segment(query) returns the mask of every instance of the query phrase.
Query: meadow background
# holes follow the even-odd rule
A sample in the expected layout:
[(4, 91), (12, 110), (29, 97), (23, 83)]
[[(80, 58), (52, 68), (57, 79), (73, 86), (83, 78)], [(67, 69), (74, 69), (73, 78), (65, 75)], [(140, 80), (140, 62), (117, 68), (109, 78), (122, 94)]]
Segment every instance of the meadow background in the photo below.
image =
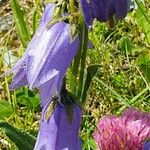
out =
[[(90, 31), (90, 39), (94, 46), (94, 48), (88, 50), (86, 65), (98, 65), (98, 71), (92, 81), (84, 107), (84, 113), (81, 128), (81, 136), (83, 143), (83, 150), (97, 149), (96, 148), (92, 135), (98, 121), (101, 117), (107, 114), (114, 114), (119, 115), (125, 108), (133, 107), (146, 112), (150, 112), (150, 0), (145, 0), (144, 3), (138, 0), (135, 0), (138, 5), (132, 7), (127, 17), (123, 21), (119, 22), (114, 29), (110, 29), (106, 23), (94, 22), (92, 31)], [(23, 54), (27, 46), (29, 41), (36, 31), (41, 14), (43, 10), (43, 2), (39, 0), (0, 0), (0, 74), (10, 69)], [(24, 141), (18, 138), (18, 134), (15, 129), (24, 130), (32, 135), (36, 136), (39, 127), (40, 111), (41, 113), (38, 90), (32, 91), (25, 87), (12, 91), (9, 90), (9, 85), (11, 81), (11, 76), (9, 76), (0, 79), (0, 149), (4, 149), (13, 150), (17, 149), (15, 143), (23, 144)], [(10, 126), (4, 122), (4, 121), (12, 125), (14, 132), (10, 133)]]

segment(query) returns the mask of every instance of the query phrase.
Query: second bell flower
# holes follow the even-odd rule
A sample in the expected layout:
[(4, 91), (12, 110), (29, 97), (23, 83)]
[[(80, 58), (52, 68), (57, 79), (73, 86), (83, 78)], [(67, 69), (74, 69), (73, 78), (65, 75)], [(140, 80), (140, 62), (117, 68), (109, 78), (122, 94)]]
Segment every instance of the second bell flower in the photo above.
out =
[(94, 19), (95, 18), (99, 21), (104, 22), (108, 21), (110, 18), (114, 16), (117, 20), (121, 20), (125, 18), (127, 14), (128, 10), (128, 5), (129, 7), (130, 0), (80, 0), (81, 6), (83, 13), (85, 21), (87, 24), (87, 26), (91, 26)]

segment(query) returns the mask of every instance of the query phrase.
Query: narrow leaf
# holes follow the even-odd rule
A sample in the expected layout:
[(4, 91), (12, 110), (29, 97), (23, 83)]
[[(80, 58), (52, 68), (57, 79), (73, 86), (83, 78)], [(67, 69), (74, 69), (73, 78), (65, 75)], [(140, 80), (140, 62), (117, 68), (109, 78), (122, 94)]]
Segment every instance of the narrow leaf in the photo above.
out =
[(40, 0), (35, 0), (35, 6), (33, 14), (32, 24), (33, 28), (33, 34), (34, 34), (38, 26), (39, 22), (41, 9), (40, 6)]
[(19, 150), (33, 150), (36, 140), (37, 139), (33, 136), (24, 132), (25, 131), (21, 131), (21, 130), (16, 128), (5, 122), (0, 122), (0, 128), (9, 138), (9, 139), (15, 143)]
[(149, 41), (150, 37), (150, 21), (149, 17), (150, 17), (148, 14), (148, 10), (146, 8), (143, 3), (138, 0), (135, 0), (138, 6), (138, 8), (136, 12), (136, 16), (135, 17), (137, 18), (135, 18), (139, 27), (141, 28), (144, 33), (146, 37), (146, 39), (150, 44), (150, 39)]
[(11, 106), (8, 101), (2, 100), (0, 100), (0, 119), (3, 119), (4, 117), (8, 117), (12, 115), (13, 114), (13, 110)]
[(99, 67), (99, 65), (90, 65), (87, 69), (86, 79), (85, 79), (83, 91), (82, 96), (82, 102), (84, 102), (86, 98), (87, 94), (89, 88), (91, 83), (94, 76), (97, 72)]
[(22, 43), (24, 47), (27, 47), (27, 44), (30, 39), (30, 34), (28, 24), (26, 20), (25, 21), (25, 16), (22, 9), (21, 8), (20, 4), (19, 6), (19, 1), (17, 0), (11, 0), (10, 2), (14, 18), (18, 33), (20, 37)]

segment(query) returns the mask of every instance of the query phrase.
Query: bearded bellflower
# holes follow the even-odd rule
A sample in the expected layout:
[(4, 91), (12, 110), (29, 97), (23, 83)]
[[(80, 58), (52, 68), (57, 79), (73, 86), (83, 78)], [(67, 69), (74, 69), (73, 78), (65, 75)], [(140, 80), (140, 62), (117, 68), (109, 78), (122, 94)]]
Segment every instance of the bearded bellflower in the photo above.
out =
[(81, 141), (79, 138), (78, 134), (81, 121), (81, 109), (75, 104), (71, 104), (72, 106), (73, 114), (71, 123), (69, 122), (66, 111), (65, 106), (60, 104), (57, 104), (56, 108), (53, 110), (52, 115), (48, 118), (46, 118), (47, 109), (43, 108), (42, 115), (40, 123), (40, 129), (38, 135), (37, 141), (34, 149), (37, 150), (81, 150)]
[[(143, 146), (145, 140), (150, 137), (150, 113), (146, 113), (138, 111), (134, 109), (128, 109), (127, 111), (126, 109), (121, 117), (111, 116), (106, 116), (102, 118), (98, 124), (96, 131), (94, 133), (94, 138), (96, 141), (98, 145), (99, 149), (104, 150), (122, 150), (126, 149), (133, 150), (141, 150)], [(144, 146), (145, 150), (147, 145), (150, 146), (146, 143)]]
[[(48, 4), (45, 9), (43, 16), (40, 22), (39, 27), (29, 44), (27, 49), (22, 57), (12, 69), (4, 74), (15, 73), (11, 83), (10, 88), (13, 89), (23, 86), (28, 85), (31, 89), (38, 88), (40, 92), (41, 98), (42, 113), (40, 125), (40, 129), (38, 134), (38, 138), (35, 146), (35, 150), (81, 150), (81, 141), (78, 135), (81, 119), (81, 110), (75, 103), (71, 102), (71, 99), (67, 100), (68, 96), (67, 95), (63, 96), (64, 101), (70, 101), (64, 104), (57, 99), (62, 99), (60, 94), (62, 89), (62, 81), (67, 69), (72, 61), (77, 52), (79, 44), (78, 37), (71, 41), (70, 32), (70, 25), (64, 21), (58, 22), (53, 25), (47, 30), (47, 26), (51, 18), (54, 8), (52, 4)], [(69, 112), (71, 111), (73, 113), (67, 113), (68, 111), (67, 107), (69, 102)], [(71, 121), (67, 118), (72, 114)], [(52, 107), (53, 103), (58, 105), (56, 107)]]
[(94, 19), (95, 18), (99, 21), (104, 22), (108, 21), (114, 16), (116, 20), (121, 20), (125, 18), (127, 14), (128, 10), (129, 2), (131, 0), (80, 0), (81, 6), (83, 13), (85, 21), (87, 25), (87, 26), (91, 26)]
[(51, 100), (51, 96), (53, 95), (57, 95), (59, 92), (61, 86), (62, 80), (67, 69), (68, 68), (77, 52), (78, 48), (79, 42), (78, 38), (71, 40), (70, 33), (70, 26), (68, 23), (64, 22), (59, 22), (55, 24), (49, 29), (45, 28), (51, 19), (52, 14), (53, 12), (53, 8), (54, 8), (52, 4), (48, 4), (45, 9), (43, 16), (40, 22), (39, 27), (36, 32), (29, 44), (27, 49), (22, 57), (12, 69), (5, 74), (7, 74), (13, 72), (14, 74), (10, 88), (13, 89), (23, 86), (27, 85), (31, 88), (29, 89), (37, 88), (40, 90), (41, 100), (42, 107), (43, 107)]
[(66, 89), (66, 85), (63, 81), (63, 85), (61, 88), (60, 97), (60, 101), (56, 101), (58, 97), (53, 97), (51, 101), (46, 105), (42, 108), (42, 112), (40, 124), (40, 127), (37, 139), (34, 150), (81, 150), (81, 141), (79, 137), (79, 130), (81, 121), (82, 113), (81, 108), (76, 104), (74, 99), (69, 93)]

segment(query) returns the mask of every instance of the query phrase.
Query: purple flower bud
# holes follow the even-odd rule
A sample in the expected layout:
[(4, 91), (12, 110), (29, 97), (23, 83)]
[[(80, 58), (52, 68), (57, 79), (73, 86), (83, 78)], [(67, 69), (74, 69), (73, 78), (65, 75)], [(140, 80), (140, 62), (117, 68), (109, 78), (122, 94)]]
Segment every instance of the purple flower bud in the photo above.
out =
[(106, 22), (107, 21), (114, 15), (117, 20), (121, 20), (126, 17), (128, 10), (129, 0), (80, 0), (83, 13), (85, 21), (89, 27), (90, 26), (91, 26), (94, 19), (95, 18), (100, 21), (102, 22)]
[(51, 18), (53, 10), (53, 5), (49, 4), (50, 5), (47, 5), (42, 18), (40, 22), (39, 27), (37, 31), (29, 44), (27, 49), (23, 56), (12, 69), (8, 72), (6, 74), (13, 72), (14, 72), (14, 75), (10, 88), (13, 89), (17, 88), (21, 86), (28, 85), (32, 90), (32, 88), (36, 88), (40, 89), (41, 100), (42, 106), (43, 107), (47, 104), (52, 97), (53, 96), (59, 94), (61, 86), (62, 80), (67, 69), (71, 63), (78, 50), (79, 42), (78, 38), (77, 38), (73, 41), (71, 40), (70, 33), (70, 26), (69, 24), (64, 22), (60, 22), (55, 24), (48, 30), (46, 27)]
[(65, 106), (58, 104), (54, 110), (51, 116), (47, 119), (45, 119), (45, 116), (47, 112), (47, 108), (46, 106), (43, 108), (41, 121), (40, 124), (40, 128), (36, 144), (34, 149), (37, 150), (81, 150), (81, 141), (78, 135), (80, 125), (81, 121), (81, 114), (82, 114), (81, 110), (77, 105), (73, 104), (71, 104), (73, 109), (73, 118), (71, 124), (70, 124), (68, 120)]
[(143, 146), (143, 150), (150, 150), (150, 141), (146, 141)]

